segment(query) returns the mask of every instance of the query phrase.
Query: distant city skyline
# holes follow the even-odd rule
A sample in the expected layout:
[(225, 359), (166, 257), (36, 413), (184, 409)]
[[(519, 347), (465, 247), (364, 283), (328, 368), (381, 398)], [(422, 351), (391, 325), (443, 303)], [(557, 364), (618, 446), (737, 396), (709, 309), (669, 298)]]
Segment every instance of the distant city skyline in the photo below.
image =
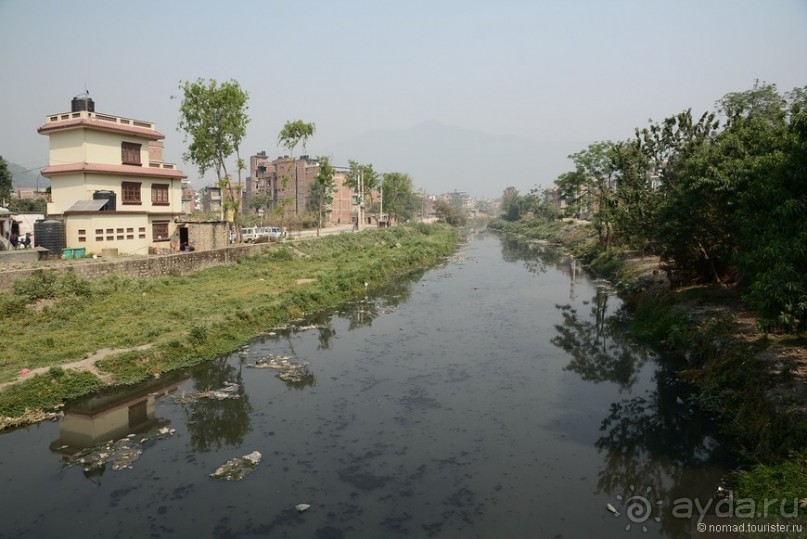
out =
[(301, 119), (318, 125), (306, 153), (333, 156), (338, 165), (350, 159), (373, 163), (376, 170), (410, 173), (416, 188), (432, 193), (460, 190), (475, 196), (498, 196), (510, 184), (525, 192), (534, 187), (548, 187), (558, 175), (572, 167), (566, 156), (598, 140), (628, 140), (636, 129), (691, 107), (698, 115), (727, 93), (750, 89), (756, 80), (776, 84), (780, 91), (807, 86), (807, 1), (715, 0), (708, 2), (689, 0), (544, 1), (506, 0), (499, 2), (439, 0), (378, 3), (354, 0), (330, 1), (229, 2), (144, 0), (135, 4), (87, 0), (78, 5), (54, 0), (0, 0), (0, 46), (4, 52), (0, 156), (29, 170), (47, 166), (47, 139), (35, 132), (49, 114), (69, 110), (70, 99), (88, 89), (99, 111), (153, 122), (165, 136), (165, 160), (177, 163), (197, 188), (212, 182), (212, 177), (200, 179), (194, 165), (181, 161), (186, 145), (177, 130), (179, 81), (201, 79), (236, 80), (250, 95), (248, 133), (241, 150), (244, 157), (263, 151), (277, 157), (276, 137), (286, 120)]

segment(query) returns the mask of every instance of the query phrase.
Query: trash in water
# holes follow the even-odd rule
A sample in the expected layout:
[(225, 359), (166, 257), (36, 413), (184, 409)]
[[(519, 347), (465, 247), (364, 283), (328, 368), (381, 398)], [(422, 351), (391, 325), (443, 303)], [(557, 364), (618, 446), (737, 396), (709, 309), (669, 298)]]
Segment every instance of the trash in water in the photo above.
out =
[(180, 395), (174, 397), (175, 402), (182, 403), (186, 403), (195, 402), (202, 399), (220, 400), (241, 398), (239, 391), (240, 387), (239, 383), (229, 382), (224, 382), (224, 386), (219, 389), (186, 393), (184, 392)]
[(253, 364), (248, 365), (248, 367), (257, 368), (269, 368), (279, 371), (278, 377), (287, 382), (302, 382), (312, 377), (308, 363), (295, 363), (290, 360), (296, 359), (292, 356), (275, 355), (259, 359)]
[(234, 458), (228, 461), (224, 464), (218, 467), (214, 473), (210, 474), (210, 477), (217, 478), (222, 478), (228, 480), (241, 480), (255, 469), (260, 462), (262, 457), (260, 452), (254, 451), (251, 453), (239, 458)]
[(299, 504), (295, 506), (296, 510), (301, 513), (306, 511), (312, 506), (309, 504)]
[(67, 464), (67, 466), (80, 465), (85, 472), (103, 468), (110, 462), (113, 470), (131, 469), (135, 461), (139, 459), (144, 450), (144, 444), (152, 440), (162, 440), (170, 437), (175, 433), (175, 429), (170, 429), (166, 427), (155, 427), (140, 436), (130, 434), (116, 441), (114, 440), (87, 448), (74, 455)]

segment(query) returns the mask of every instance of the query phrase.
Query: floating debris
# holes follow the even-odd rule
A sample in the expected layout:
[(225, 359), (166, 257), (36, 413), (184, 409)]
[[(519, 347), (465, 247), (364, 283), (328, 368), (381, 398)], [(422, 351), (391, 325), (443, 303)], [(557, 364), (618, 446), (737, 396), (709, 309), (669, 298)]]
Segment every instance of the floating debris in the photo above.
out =
[(296, 363), (291, 361), (295, 359), (293, 356), (273, 355), (258, 359), (254, 364), (247, 365), (248, 367), (257, 368), (269, 368), (279, 371), (278, 377), (287, 382), (301, 382), (305, 381), (312, 376), (308, 363)]
[(210, 477), (228, 480), (241, 480), (255, 469), (260, 462), (262, 457), (261, 453), (256, 450), (251, 453), (239, 458), (234, 458), (228, 461), (224, 464), (218, 467), (214, 473), (210, 474)]
[(85, 472), (101, 469), (110, 463), (113, 470), (132, 469), (134, 462), (138, 460), (143, 453), (145, 444), (150, 441), (166, 439), (172, 436), (176, 431), (167, 427), (155, 427), (139, 437), (135, 434), (130, 434), (123, 438), (104, 443), (82, 450), (69, 460), (67, 466), (80, 465)]
[(309, 504), (299, 504), (295, 506), (296, 511), (301, 513), (307, 511), (312, 506)]
[(180, 395), (174, 397), (175, 402), (184, 404), (185, 403), (195, 402), (202, 399), (220, 400), (241, 398), (239, 391), (241, 386), (237, 383), (231, 382), (224, 382), (224, 386), (221, 389), (186, 393), (184, 392)]

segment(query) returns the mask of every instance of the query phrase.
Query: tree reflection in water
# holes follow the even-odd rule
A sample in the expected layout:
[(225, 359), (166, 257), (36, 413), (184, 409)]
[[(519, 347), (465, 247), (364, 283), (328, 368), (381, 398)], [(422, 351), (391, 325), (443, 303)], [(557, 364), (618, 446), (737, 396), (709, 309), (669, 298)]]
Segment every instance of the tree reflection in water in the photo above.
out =
[(571, 355), (573, 360), (564, 369), (577, 373), (585, 380), (595, 382), (610, 382), (618, 384), (621, 390), (630, 389), (637, 381), (639, 371), (648, 359), (648, 352), (640, 347), (636, 347), (624, 331), (624, 314), (622, 310), (616, 314), (608, 316), (609, 291), (604, 287), (598, 287), (595, 295), (591, 302), (591, 313), (588, 320), (581, 319), (575, 309), (568, 305), (558, 307), (562, 312), (563, 323), (555, 326), (558, 333), (551, 342)]
[[(608, 414), (600, 425), (601, 434), (595, 444), (597, 450), (605, 452), (605, 466), (598, 475), (597, 492), (608, 495), (614, 505), (635, 495), (647, 497), (654, 508), (652, 516), (660, 517), (661, 534), (670, 537), (688, 537), (690, 521), (672, 517), (673, 500), (693, 496), (693, 492), (711, 491), (713, 478), (706, 470), (723, 469), (730, 460), (728, 449), (718, 443), (713, 425), (684, 403), (689, 389), (676, 375), (677, 362), (670, 358), (659, 360), (653, 380), (655, 388), (643, 395), (631, 396), (611, 404)], [(630, 393), (637, 385), (642, 370), (654, 356), (650, 350), (633, 342), (627, 332), (628, 313), (618, 306), (618, 301), (607, 286), (598, 286), (587, 313), (568, 305), (558, 305), (562, 319), (551, 342), (572, 356), (565, 369), (592, 383), (615, 383), (621, 392)], [(502, 239), (502, 257), (509, 262), (522, 262), (531, 273), (543, 273), (548, 266), (554, 266), (570, 278), (570, 298), (575, 301), (583, 276), (575, 260), (548, 246)]]
[(608, 416), (603, 420), (600, 429), (603, 434), (596, 442), (596, 447), (607, 452), (605, 459), (606, 466), (598, 476), (598, 491), (613, 495), (630, 493), (634, 487), (641, 493), (650, 488), (647, 498), (654, 502), (661, 502), (661, 528), (665, 535), (672, 537), (688, 537), (690, 523), (685, 519), (675, 519), (671, 514), (675, 499), (693, 497), (693, 486), (698, 486), (697, 471), (722, 466), (730, 460), (728, 452), (713, 436), (714, 426), (679, 400), (683, 387), (678, 381), (673, 368), (662, 364), (656, 374), (656, 389), (644, 395), (622, 400), (611, 404)]
[(418, 281), (423, 277), (424, 271), (420, 270), (400, 277), (376, 293), (374, 297), (368, 297), (345, 305), (344, 309), (338, 314), (349, 321), (349, 330), (353, 330), (363, 326), (371, 326), (374, 320), (381, 314), (389, 311), (409, 300), (412, 293), (412, 284)]
[(223, 387), (226, 381), (239, 384), (238, 393), (239, 397), (221, 400), (203, 399), (183, 405), (192, 446), (199, 451), (207, 451), (213, 449), (219, 449), (225, 446), (235, 447), (241, 444), (246, 434), (251, 431), (250, 414), (253, 410), (248, 395), (244, 390), (241, 363), (236, 367), (227, 362), (227, 358), (223, 357), (204, 364), (192, 372), (195, 391), (204, 391)]

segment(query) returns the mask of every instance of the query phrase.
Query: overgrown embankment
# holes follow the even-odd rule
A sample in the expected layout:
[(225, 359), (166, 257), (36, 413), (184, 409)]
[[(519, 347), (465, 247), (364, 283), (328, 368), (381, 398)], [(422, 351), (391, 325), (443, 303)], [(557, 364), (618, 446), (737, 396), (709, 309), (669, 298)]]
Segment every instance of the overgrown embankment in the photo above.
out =
[(0, 428), (37, 418), (61, 402), (93, 391), (106, 384), (95, 373), (61, 368), (103, 349), (135, 349), (125, 353), (111, 354), (94, 365), (112, 384), (132, 384), (163, 373), (231, 353), (261, 333), (292, 320), (364, 295), (368, 289), (382, 286), (399, 276), (432, 265), (455, 249), (459, 236), (456, 230), (445, 225), (420, 225), (342, 234), (288, 245), (284, 244), (233, 265), (216, 267), (189, 275), (139, 279), (125, 276), (111, 276), (91, 282), (69, 273), (61, 276), (49, 271), (15, 284), (13, 293), (0, 293), (0, 317), (4, 329), (0, 347), (0, 382), (15, 380), (22, 369), (50, 368), (47, 373), (7, 387), (0, 394)]
[(738, 455), (744, 459), (750, 469), (737, 475), (737, 489), (741, 495), (764, 499), (807, 497), (807, 354), (807, 340), (796, 335), (763, 333), (759, 330), (755, 315), (744, 308), (735, 289), (712, 286), (671, 288), (656, 258), (641, 256), (614, 248), (608, 253), (601, 253), (593, 227), (581, 222), (547, 222), (521, 220), (511, 223), (497, 221), (492, 228), (508, 233), (558, 244), (580, 259), (598, 274), (611, 280), (634, 313), (632, 331), (638, 339), (657, 347), (678, 352), (686, 358), (686, 368), (679, 373), (695, 387), (694, 404), (713, 414)]

